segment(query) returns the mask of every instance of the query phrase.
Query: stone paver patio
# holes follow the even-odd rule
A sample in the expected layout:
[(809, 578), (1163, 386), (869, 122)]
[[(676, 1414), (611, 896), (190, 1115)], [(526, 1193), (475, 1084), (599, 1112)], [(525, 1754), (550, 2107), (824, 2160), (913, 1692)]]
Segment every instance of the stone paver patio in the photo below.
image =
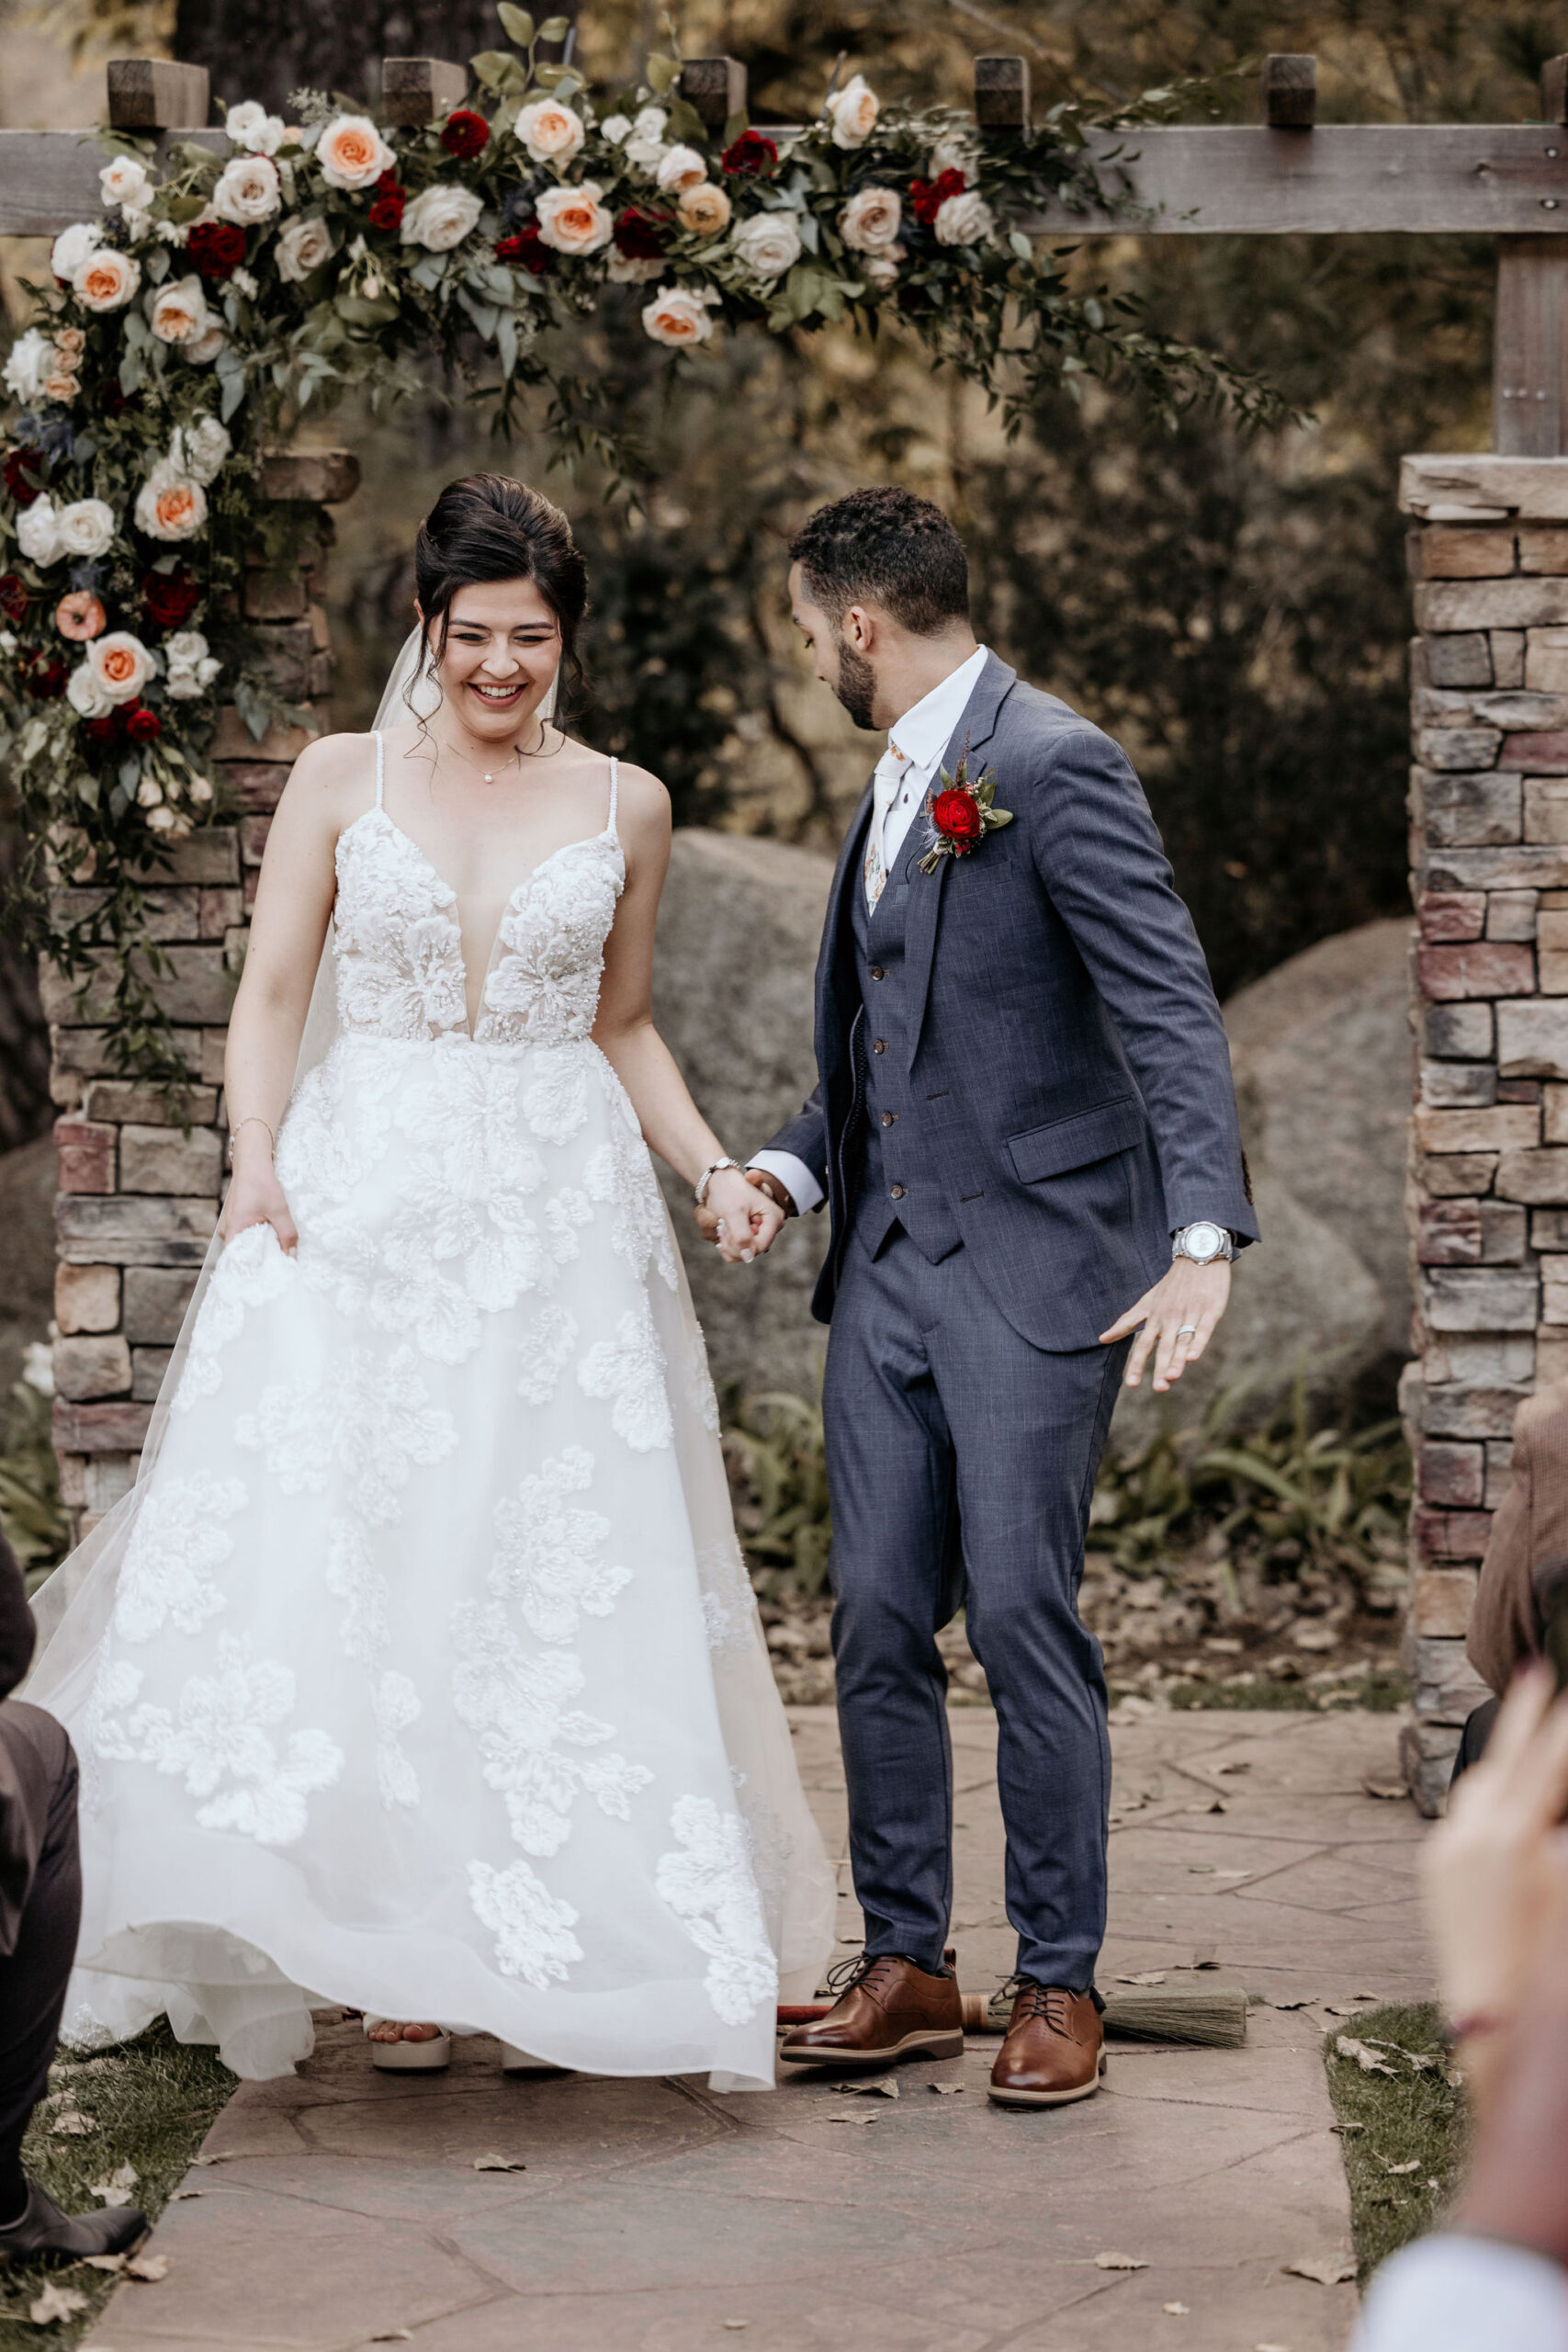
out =
[[(1362, 1715), (1164, 1713), (1116, 1726), (1111, 1928), (1100, 1980), (1162, 1968), (1172, 1984), (1202, 1959), (1270, 2004), (1311, 1998), (1309, 2009), (1254, 2007), (1240, 2051), (1113, 2045), (1107, 2092), (1089, 2103), (1046, 2114), (997, 2109), (984, 2097), (995, 2040), (974, 2038), (964, 2060), (899, 2069), (899, 2099), (844, 2096), (825, 2080), (787, 2081), (775, 2097), (716, 2098), (697, 2081), (500, 2076), (493, 2041), (469, 2039), (445, 2077), (375, 2076), (357, 2025), (329, 2024), (298, 2079), (240, 2088), (154, 2235), (171, 2267), (159, 2284), (121, 2286), (88, 2342), (99, 2352), (336, 2352), (409, 2340), (426, 2352), (691, 2352), (731, 2343), (760, 2352), (1333, 2352), (1348, 2335), (1354, 2291), (1284, 2275), (1285, 2262), (1348, 2246), (1348, 2201), (1319, 2053), (1328, 2003), (1424, 1997), (1429, 1988), (1412, 1889), (1419, 1826), (1409, 1806), (1363, 1792), (1393, 1778), (1394, 1719)], [(958, 1864), (954, 1931), (965, 1988), (984, 1991), (1010, 1970), (989, 1710), (953, 1711)], [(793, 1714), (803, 1771), (833, 1849), (843, 1852), (843, 1793), (832, 1712), (803, 1708)], [(474, 2159), (493, 2151), (525, 2164), (525, 2172), (476, 2172)], [(1146, 2264), (1131, 2273), (1095, 2267), (1108, 2250)], [(846, 1892), (841, 1929), (849, 1950), (861, 1921)]]

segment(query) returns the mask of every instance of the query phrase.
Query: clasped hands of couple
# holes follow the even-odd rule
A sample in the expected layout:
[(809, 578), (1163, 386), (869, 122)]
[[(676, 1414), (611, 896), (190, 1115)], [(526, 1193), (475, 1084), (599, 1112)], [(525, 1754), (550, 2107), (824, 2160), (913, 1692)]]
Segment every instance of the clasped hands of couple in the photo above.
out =
[[(1102, 1345), (1114, 1344), (1135, 1333), (1124, 1376), (1125, 1385), (1138, 1387), (1152, 1355), (1154, 1393), (1164, 1394), (1202, 1353), (1228, 1303), (1232, 1264), (1224, 1258), (1205, 1264), (1181, 1257), (1100, 1337)], [(727, 1263), (750, 1263), (767, 1254), (795, 1205), (782, 1180), (767, 1170), (723, 1168), (713, 1174), (695, 1214), (699, 1231)]]

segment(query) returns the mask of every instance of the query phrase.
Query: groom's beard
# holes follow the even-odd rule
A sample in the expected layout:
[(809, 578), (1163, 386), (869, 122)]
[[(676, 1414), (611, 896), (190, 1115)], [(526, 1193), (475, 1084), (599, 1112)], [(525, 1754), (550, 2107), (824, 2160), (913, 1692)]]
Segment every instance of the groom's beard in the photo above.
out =
[(870, 731), (875, 731), (875, 722), (872, 715), (875, 694), (875, 675), (870, 662), (848, 644), (840, 645), (840, 673), (834, 690), (838, 698), (858, 728)]

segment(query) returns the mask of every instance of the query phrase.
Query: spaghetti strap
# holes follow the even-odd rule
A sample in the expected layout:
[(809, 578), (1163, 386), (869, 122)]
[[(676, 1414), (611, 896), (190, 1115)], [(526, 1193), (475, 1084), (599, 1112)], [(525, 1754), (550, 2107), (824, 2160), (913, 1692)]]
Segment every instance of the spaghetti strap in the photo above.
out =
[(377, 754), (376, 786), (375, 808), (380, 811), (383, 807), (384, 772), (384, 750), (382, 734), (378, 730), (373, 730)]
[(616, 832), (616, 813), (618, 791), (618, 764), (616, 759), (613, 754), (610, 758), (610, 797), (608, 820), (605, 830), (606, 836), (618, 839)]

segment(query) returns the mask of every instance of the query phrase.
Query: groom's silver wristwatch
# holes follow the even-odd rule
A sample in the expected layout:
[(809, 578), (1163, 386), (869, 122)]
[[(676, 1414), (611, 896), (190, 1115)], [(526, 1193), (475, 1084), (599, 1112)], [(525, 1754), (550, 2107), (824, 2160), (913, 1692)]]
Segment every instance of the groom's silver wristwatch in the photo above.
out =
[(1204, 1220), (1191, 1223), (1177, 1230), (1173, 1236), (1172, 1260), (1185, 1258), (1200, 1264), (1208, 1264), (1221, 1259), (1231, 1260), (1235, 1255), (1234, 1238), (1228, 1230), (1210, 1221)]

